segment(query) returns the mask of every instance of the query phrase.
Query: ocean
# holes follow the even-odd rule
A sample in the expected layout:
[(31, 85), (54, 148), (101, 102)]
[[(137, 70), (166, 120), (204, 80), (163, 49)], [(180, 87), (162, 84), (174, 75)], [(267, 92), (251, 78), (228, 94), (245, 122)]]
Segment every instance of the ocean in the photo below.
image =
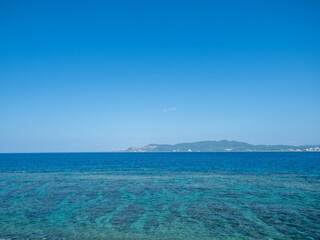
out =
[(102, 239), (119, 240), (158, 239), (176, 240), (202, 239), (320, 239), (320, 153), (265, 152), (233, 153), (49, 153), (27, 154), (0, 154), (0, 239)]

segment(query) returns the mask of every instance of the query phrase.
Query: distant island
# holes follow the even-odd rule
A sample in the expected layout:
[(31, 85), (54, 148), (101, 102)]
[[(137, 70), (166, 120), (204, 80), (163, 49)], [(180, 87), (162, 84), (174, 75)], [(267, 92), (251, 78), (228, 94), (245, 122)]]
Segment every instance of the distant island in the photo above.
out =
[(204, 141), (189, 143), (181, 143), (172, 145), (168, 144), (150, 144), (143, 147), (131, 147), (127, 149), (118, 152), (254, 152), (273, 151), (300, 152), (304, 151), (309, 152), (320, 152), (320, 145), (304, 145), (300, 146), (284, 145), (257, 145), (249, 144), (244, 142), (234, 141), (223, 140), (219, 141)]

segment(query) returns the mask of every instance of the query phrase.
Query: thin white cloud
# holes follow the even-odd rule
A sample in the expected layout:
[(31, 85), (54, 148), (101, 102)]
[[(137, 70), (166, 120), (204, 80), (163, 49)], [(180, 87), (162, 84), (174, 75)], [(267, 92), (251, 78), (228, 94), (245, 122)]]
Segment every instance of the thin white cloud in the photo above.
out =
[(177, 108), (175, 107), (171, 107), (173, 108), (167, 108), (163, 109), (163, 112), (172, 112), (177, 110)]

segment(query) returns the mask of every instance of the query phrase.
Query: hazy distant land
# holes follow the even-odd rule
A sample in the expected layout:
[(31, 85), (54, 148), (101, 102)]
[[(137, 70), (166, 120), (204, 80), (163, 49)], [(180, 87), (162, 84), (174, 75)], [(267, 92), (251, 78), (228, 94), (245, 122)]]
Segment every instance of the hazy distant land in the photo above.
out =
[(181, 143), (172, 145), (168, 144), (150, 144), (143, 147), (131, 147), (127, 149), (118, 152), (251, 152), (274, 151), (287, 151), (298, 152), (302, 151), (315, 152), (320, 152), (320, 145), (304, 145), (300, 146), (286, 145), (257, 145), (249, 144), (244, 142), (234, 141), (223, 140), (219, 141), (204, 141), (188, 143)]

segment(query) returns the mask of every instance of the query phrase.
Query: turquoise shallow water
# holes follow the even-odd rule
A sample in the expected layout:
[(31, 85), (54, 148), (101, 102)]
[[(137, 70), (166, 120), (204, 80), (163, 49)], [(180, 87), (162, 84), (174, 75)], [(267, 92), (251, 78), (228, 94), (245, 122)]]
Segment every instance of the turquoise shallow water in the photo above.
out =
[(0, 239), (135, 239), (320, 239), (320, 153), (189, 153), (101, 154), (81, 154), (0, 154)]

